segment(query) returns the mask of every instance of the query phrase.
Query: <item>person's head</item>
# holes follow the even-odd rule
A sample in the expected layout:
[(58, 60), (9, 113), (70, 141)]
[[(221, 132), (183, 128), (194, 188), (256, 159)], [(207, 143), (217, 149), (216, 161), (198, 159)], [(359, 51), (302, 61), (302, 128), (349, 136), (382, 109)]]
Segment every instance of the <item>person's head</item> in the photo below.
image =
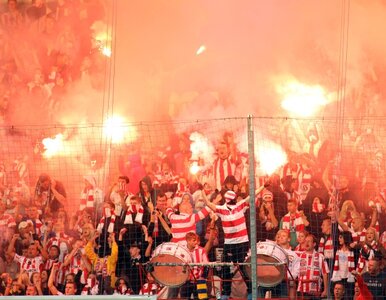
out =
[(140, 245), (137, 243), (135, 242), (131, 244), (129, 248), (129, 253), (131, 258), (135, 258), (139, 256), (141, 252)]
[(226, 191), (224, 195), (225, 201), (228, 204), (235, 204), (236, 202), (237, 195), (236, 194), (234, 191), (229, 190), (227, 191)]
[(165, 194), (161, 192), (157, 194), (156, 204), (156, 208), (160, 210), (165, 210), (167, 207), (167, 198)]
[(14, 279), (12, 282), (12, 294), (15, 294), (20, 292), (22, 287), (20, 283), (19, 283), (17, 279)]
[(146, 192), (150, 192), (150, 187), (148, 183), (144, 180), (141, 180), (140, 183), (140, 187), (142, 191), (146, 193)]
[(139, 205), (141, 203), (141, 199), (137, 196), (132, 196), (130, 199), (130, 204), (133, 205)]
[(316, 238), (313, 234), (309, 234), (305, 239), (305, 246), (304, 244), (305, 251), (310, 252), (314, 251), (316, 244)]
[(184, 213), (189, 215), (193, 213), (193, 208), (192, 201), (193, 203), (192, 195), (188, 193), (185, 193), (182, 197), (181, 202), (179, 205), (179, 209), (180, 213)]
[(288, 212), (292, 214), (295, 213), (296, 213), (298, 207), (296, 199), (291, 199), (289, 200), (288, 201), (287, 206)]
[(36, 283), (40, 278), (41, 280), (41, 273), (37, 272), (33, 272), (35, 273), (32, 273), (31, 278), (31, 282), (32, 284), (36, 284)]
[(371, 258), (373, 259), (369, 259), (368, 264), (368, 273), (373, 276), (377, 276), (380, 271), (380, 261), (377, 259)]
[(82, 238), (87, 239), (85, 240), (90, 240), (90, 239), (92, 236), (95, 230), (94, 229), (93, 225), (91, 223), (87, 223), (83, 225), (82, 230)]
[(38, 294), (37, 289), (34, 284), (28, 284), (26, 288), (26, 295), (29, 296), (36, 296)]
[(373, 227), (369, 227), (366, 231), (366, 243), (370, 244), (375, 241), (376, 242), (378, 241), (378, 237), (376, 229)]
[(41, 279), (42, 283), (48, 282), (48, 272), (47, 270), (43, 270), (40, 274), (41, 275)]
[(347, 200), (343, 202), (341, 211), (346, 213), (350, 212), (351, 213), (356, 211), (356, 208), (354, 202), (351, 200)]
[(42, 190), (48, 190), (50, 186), (51, 182), (51, 179), (49, 175), (47, 174), (41, 174), (39, 177), (39, 183)]
[(73, 273), (68, 273), (65, 277), (65, 282), (68, 283), (74, 283), (75, 281), (75, 274)]
[(186, 234), (187, 247), (189, 250), (193, 250), (199, 243), (199, 237), (196, 233), (192, 232), (190, 232)]
[(262, 203), (265, 205), (272, 205), (273, 201), (273, 193), (270, 191), (266, 189), (265, 189), (262, 194)]
[(237, 183), (237, 181), (233, 175), (230, 175), (226, 177), (223, 183), (223, 184), (225, 188), (225, 189), (229, 190), (233, 190), (234, 185), (238, 184)]
[(118, 293), (124, 294), (127, 290), (129, 287), (129, 281), (127, 277), (125, 276), (121, 276), (116, 280), (115, 285), (116, 290), (120, 292)]
[(364, 228), (364, 220), (360, 215), (356, 215), (353, 219), (351, 224), (354, 231), (357, 232), (362, 231)]
[(341, 246), (346, 245), (348, 247), (353, 241), (351, 232), (347, 231), (345, 231), (340, 233), (338, 238), (339, 240), (339, 245)]
[(345, 288), (343, 283), (339, 282), (336, 282), (334, 286), (334, 299), (339, 300), (343, 299), (345, 292)]
[(26, 208), (26, 212), (29, 219), (30, 218), (32, 220), (36, 220), (39, 216), (38, 209), (35, 205), (33, 205)]
[(32, 243), (28, 246), (27, 255), (28, 258), (35, 258), (39, 253), (38, 246), (36, 242), (35, 242), (33, 243)]
[(66, 282), (65, 287), (65, 293), (63, 294), (68, 295), (75, 295), (77, 291), (76, 283), (74, 282)]
[(59, 258), (60, 252), (60, 248), (56, 245), (52, 245), (49, 249), (48, 254), (49, 258), (54, 260), (58, 258)]
[(327, 219), (324, 219), (322, 223), (321, 228), (323, 234), (327, 235), (331, 234), (331, 219), (329, 218), (325, 218)]
[(217, 153), (219, 158), (222, 159), (227, 159), (229, 155), (229, 150), (227, 144), (224, 142), (220, 142), (217, 147)]
[(297, 242), (301, 245), (305, 242), (305, 238), (306, 238), (308, 234), (309, 233), (305, 230), (298, 232), (297, 237)]
[(118, 177), (118, 182), (117, 182), (119, 190), (122, 191), (126, 191), (126, 188), (127, 186), (130, 182), (129, 178), (126, 176), (123, 175)]
[(289, 246), (290, 240), (290, 236), (288, 231), (283, 229), (280, 229), (276, 234), (276, 238), (275, 236), (276, 243), (280, 246), (287, 248)]

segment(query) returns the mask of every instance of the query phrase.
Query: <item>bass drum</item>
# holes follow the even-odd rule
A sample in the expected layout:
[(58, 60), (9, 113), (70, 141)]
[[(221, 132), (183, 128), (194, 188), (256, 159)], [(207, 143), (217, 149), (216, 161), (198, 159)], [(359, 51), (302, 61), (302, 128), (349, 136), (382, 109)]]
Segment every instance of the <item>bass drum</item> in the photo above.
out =
[[(256, 247), (257, 259), (257, 282), (259, 286), (266, 287), (272, 287), (278, 285), (283, 279), (286, 273), (286, 268), (289, 262), (287, 254), (285, 250), (274, 242), (272, 241), (266, 241), (257, 243)], [(248, 265), (246, 265), (246, 272), (251, 279), (251, 267)], [(249, 250), (249, 252), (245, 262), (251, 262), (251, 255)], [(265, 265), (271, 263), (276, 265)]]
[[(170, 242), (167, 242), (162, 244), (155, 248), (153, 255), (150, 261), (150, 264), (159, 263), (173, 263), (184, 264), (192, 262), (192, 258), (190, 252), (186, 248), (179, 244)], [(186, 265), (166, 266), (161, 266), (153, 265), (153, 270), (151, 273), (155, 280), (159, 283), (163, 285), (173, 287), (177, 287), (183, 285), (187, 280), (189, 276), (189, 269)]]

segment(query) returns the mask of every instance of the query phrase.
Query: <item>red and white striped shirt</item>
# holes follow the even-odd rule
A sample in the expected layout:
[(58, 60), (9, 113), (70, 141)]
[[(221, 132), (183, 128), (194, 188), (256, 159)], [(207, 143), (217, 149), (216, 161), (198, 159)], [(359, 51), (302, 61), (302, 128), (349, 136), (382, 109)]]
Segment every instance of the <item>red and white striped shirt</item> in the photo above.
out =
[(324, 236), (320, 239), (318, 250), (319, 253), (325, 255), (323, 256), (327, 259), (333, 259), (334, 257), (334, 253), (333, 242), (330, 234), (327, 238)]
[(363, 242), (363, 244), (366, 240), (366, 232), (367, 232), (366, 228), (363, 228), (361, 232), (356, 232), (352, 230), (351, 231), (353, 242), (357, 244), (358, 243)]
[(18, 262), (21, 270), (25, 270), (31, 278), (32, 273), (37, 272), (41, 273), (41, 272), (44, 268), (44, 264), (42, 256), (37, 256), (33, 258), (29, 258), (15, 254), (14, 259), (15, 262)]
[[(205, 263), (209, 262), (209, 260), (207, 256), (207, 254), (204, 248), (200, 246), (197, 246), (191, 251), (190, 252), (192, 256), (192, 262), (195, 263)], [(198, 266), (194, 266), (191, 271), (190, 274), (190, 280), (193, 281), (202, 278), (203, 273), (204, 271), (204, 267)]]
[(215, 182), (215, 187), (219, 190), (221, 190), (223, 182), (227, 176), (235, 175), (236, 166), (232, 161), (230, 158), (224, 159), (217, 158), (214, 162), (213, 169), (214, 178)]
[(196, 232), (196, 223), (201, 220), (208, 216), (209, 211), (207, 206), (198, 212), (190, 215), (181, 213), (182, 214), (178, 214), (174, 213), (173, 209), (169, 207), (166, 211), (166, 214), (170, 221), (172, 226), (171, 230), (172, 232), (172, 239), (171, 241), (176, 243), (181, 241), (185, 241), (186, 234), (189, 232)]
[(145, 283), (142, 287), (139, 293), (139, 295), (157, 295), (160, 289), (159, 285), (156, 283)]
[(299, 212), (297, 212), (293, 215), (292, 215), (289, 213), (288, 213), (282, 218), (281, 223), (281, 229), (285, 229), (290, 231), (288, 232), (296, 232), (297, 237), (299, 233), (300, 232), (305, 230), (305, 226), (302, 218)]
[(224, 233), (224, 244), (238, 244), (243, 243), (249, 241), (245, 217), (245, 212), (249, 206), (245, 200), (243, 200), (231, 206), (226, 204), (222, 205), (217, 205), (215, 213), (221, 220)]
[(299, 280), (298, 291), (305, 293), (314, 294), (319, 294), (321, 291), (322, 276), (329, 273), (329, 269), (323, 255), (319, 253), (314, 250), (313, 253), (304, 252), (300, 254), (300, 263)]
[[(82, 284), (86, 284), (87, 282), (88, 275), (88, 271), (86, 267), (85, 267), (80, 254), (75, 254), (71, 259), (69, 266), (68, 264), (68, 269), (66, 273), (66, 274), (71, 273), (77, 274), (79, 272), (77, 271), (82, 271), (82, 276), (81, 274), (80, 280)], [(69, 254), (67, 254), (64, 260), (64, 262)], [(89, 259), (85, 257), (84, 257), (84, 259)]]

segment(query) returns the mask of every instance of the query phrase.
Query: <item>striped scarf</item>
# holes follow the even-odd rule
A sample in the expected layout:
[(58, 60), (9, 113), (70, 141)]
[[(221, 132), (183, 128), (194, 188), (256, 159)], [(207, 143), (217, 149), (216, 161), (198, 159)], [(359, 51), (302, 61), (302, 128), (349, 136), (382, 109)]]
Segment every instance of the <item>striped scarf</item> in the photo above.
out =
[(296, 212), (295, 215), (291, 215), (290, 213), (286, 214), (282, 219), (282, 225), (281, 229), (285, 229), (290, 231), (291, 232), (296, 232), (296, 234), (297, 234), (305, 229), (305, 227), (303, 221), (303, 220), (300, 215), (299, 212)]
[[(341, 278), (341, 274), (338, 272), (341, 270), (340, 267), (339, 254), (344, 251), (338, 250), (335, 255), (333, 271), (333, 274), (331, 280), (332, 281), (337, 282), (335, 281), (340, 281), (343, 279), (347, 279), (345, 278)], [(354, 253), (350, 250), (348, 253), (347, 257), (348, 261), (348, 266), (347, 281), (350, 282), (355, 282), (355, 278), (353, 274), (352, 273), (355, 269)]]
[(111, 216), (107, 231), (110, 233), (114, 232), (114, 228), (116, 217), (115, 212), (114, 214), (114, 209), (107, 208), (104, 212), (104, 216), (101, 218), (99, 223), (97, 227), (97, 231), (100, 233), (101, 233), (104, 227), (107, 220), (105, 220)]
[(80, 205), (79, 210), (81, 211), (85, 209), (86, 208), (93, 208), (94, 206), (94, 189), (85, 189), (81, 194), (80, 201)]
[(143, 216), (144, 210), (142, 205), (138, 204), (136, 205), (129, 205), (128, 210), (127, 208), (124, 224), (134, 224), (133, 220), (133, 216), (135, 213), (135, 217), (134, 221), (138, 223), (142, 224), (143, 220)]
[(366, 236), (366, 230), (364, 227), (363, 230), (360, 232), (352, 232), (352, 238), (354, 243), (356, 244), (360, 242), (365, 242)]
[(327, 236), (323, 236), (320, 240), (319, 244), (318, 251), (321, 255), (322, 253), (326, 259), (332, 259), (334, 256), (333, 251), (334, 253), (333, 244), (333, 243), (331, 235)]
[(358, 259), (357, 272), (360, 273), (364, 270), (369, 259), (373, 258), (375, 254), (376, 251), (378, 251), (378, 244), (374, 239), (369, 246), (369, 244), (364, 244), (360, 252), (360, 255)]
[(157, 295), (160, 289), (159, 285), (156, 283), (145, 283), (141, 289), (139, 293), (139, 295)]
[(323, 273), (322, 268), (324, 267), (320, 265), (320, 253), (315, 251), (311, 254), (305, 252), (301, 253), (300, 258), (300, 263), (299, 280), (298, 291), (313, 294), (319, 293), (321, 285), (321, 276)]

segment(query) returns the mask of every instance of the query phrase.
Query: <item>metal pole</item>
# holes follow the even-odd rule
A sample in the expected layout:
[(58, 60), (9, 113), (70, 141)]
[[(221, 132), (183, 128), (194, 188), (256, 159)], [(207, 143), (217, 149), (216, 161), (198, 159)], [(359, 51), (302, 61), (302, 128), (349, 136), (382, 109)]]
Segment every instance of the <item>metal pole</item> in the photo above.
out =
[(255, 193), (255, 169), (254, 146), (254, 140), (253, 119), (252, 115), (248, 115), (247, 121), (248, 133), (248, 144), (249, 166), (249, 184), (250, 206), (250, 235), (251, 257), (251, 277), (252, 295), (252, 299), (257, 299), (257, 269), (256, 246), (256, 216)]

